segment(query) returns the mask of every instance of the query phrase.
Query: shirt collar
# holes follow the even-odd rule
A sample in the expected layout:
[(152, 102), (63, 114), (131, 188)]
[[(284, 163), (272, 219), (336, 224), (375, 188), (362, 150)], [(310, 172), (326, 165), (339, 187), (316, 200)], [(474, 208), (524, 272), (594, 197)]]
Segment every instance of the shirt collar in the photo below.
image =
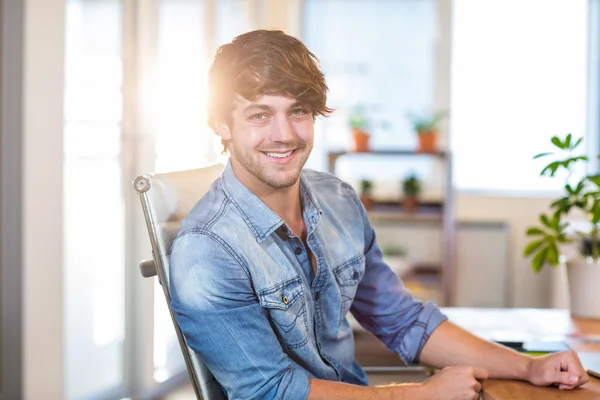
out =
[[(223, 189), (228, 197), (235, 205), (240, 212), (242, 217), (253, 233), (259, 243), (284, 224), (283, 220), (274, 212), (259, 198), (240, 182), (233, 170), (229, 160), (222, 174)], [(320, 219), (322, 212), (307, 179), (304, 176), (304, 172), (302, 172), (300, 178), (300, 194), (303, 206), (303, 214), (309, 234), (312, 231)]]

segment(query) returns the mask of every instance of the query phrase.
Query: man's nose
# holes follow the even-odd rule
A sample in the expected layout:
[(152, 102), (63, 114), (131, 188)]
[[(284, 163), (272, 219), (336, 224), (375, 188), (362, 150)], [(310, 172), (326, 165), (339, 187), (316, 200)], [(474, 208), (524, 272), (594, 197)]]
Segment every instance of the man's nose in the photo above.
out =
[(272, 140), (278, 142), (288, 142), (294, 140), (295, 134), (294, 127), (292, 123), (287, 117), (287, 115), (281, 115), (276, 118), (276, 123), (273, 130), (272, 135)]

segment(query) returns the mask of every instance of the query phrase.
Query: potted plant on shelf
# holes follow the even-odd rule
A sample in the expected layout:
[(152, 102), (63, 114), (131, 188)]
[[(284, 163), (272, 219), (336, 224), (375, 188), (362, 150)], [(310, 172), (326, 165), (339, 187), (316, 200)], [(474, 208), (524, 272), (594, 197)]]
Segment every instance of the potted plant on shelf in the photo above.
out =
[(417, 204), (417, 200), (419, 195), (421, 191), (421, 183), (417, 176), (414, 173), (407, 176), (402, 182), (403, 196), (402, 203), (407, 212), (411, 213), (415, 211)]
[(364, 179), (360, 181), (360, 199), (366, 209), (369, 210), (373, 208), (375, 202), (372, 196), (373, 181), (367, 180), (368, 179)]
[(369, 122), (365, 110), (364, 106), (358, 105), (353, 108), (350, 113), (348, 122), (351, 128), (353, 144), (352, 150), (355, 152), (368, 152), (370, 149), (369, 142), (370, 138), (370, 134), (368, 131)]
[(444, 111), (439, 111), (431, 114), (419, 115), (412, 113), (408, 115), (408, 117), (412, 124), (414, 132), (417, 134), (418, 140), (417, 152), (430, 153), (438, 151), (438, 138), (440, 130), (440, 124), (445, 118), (447, 113)]
[[(574, 167), (583, 167), (590, 160), (584, 155), (574, 155), (573, 153), (582, 142), (582, 138), (575, 140), (569, 132), (564, 139), (555, 136), (550, 140), (559, 153), (539, 153), (534, 159), (554, 155), (554, 160), (544, 167), (540, 174), (554, 177), (557, 172), (563, 170), (567, 172), (563, 194), (551, 203), (549, 212), (539, 216), (540, 225), (527, 228), (526, 234), (532, 238), (522, 252), (526, 256), (532, 256), (531, 264), (534, 271), (538, 272), (546, 265), (556, 266), (564, 261), (566, 265), (571, 315), (585, 317), (600, 318), (600, 296), (598, 290), (600, 279), (600, 232), (599, 228), (600, 216), (600, 175), (588, 175), (576, 176)], [(560, 248), (572, 242), (579, 242), (580, 246), (576, 256), (566, 260), (561, 254)], [(567, 218), (574, 214), (578, 215), (577, 219)]]

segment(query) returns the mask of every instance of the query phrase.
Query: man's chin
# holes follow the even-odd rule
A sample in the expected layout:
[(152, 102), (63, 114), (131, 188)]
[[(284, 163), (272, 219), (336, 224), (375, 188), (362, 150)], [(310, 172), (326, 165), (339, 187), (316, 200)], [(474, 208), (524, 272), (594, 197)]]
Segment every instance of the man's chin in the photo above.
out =
[(264, 177), (266, 178), (261, 180), (265, 183), (271, 187), (277, 189), (285, 189), (294, 186), (298, 182), (299, 178), (299, 171), (297, 174), (284, 176), (278, 176)]

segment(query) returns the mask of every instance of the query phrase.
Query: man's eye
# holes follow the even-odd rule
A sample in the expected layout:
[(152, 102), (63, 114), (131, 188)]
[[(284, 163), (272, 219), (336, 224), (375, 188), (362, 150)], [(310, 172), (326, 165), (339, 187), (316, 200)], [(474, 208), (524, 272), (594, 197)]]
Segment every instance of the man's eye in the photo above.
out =
[(292, 110), (292, 114), (295, 115), (303, 115), (307, 113), (307, 111), (305, 109), (301, 108), (296, 108)]
[(266, 115), (262, 113), (258, 113), (251, 116), (250, 119), (258, 121), (264, 120), (266, 117)]

